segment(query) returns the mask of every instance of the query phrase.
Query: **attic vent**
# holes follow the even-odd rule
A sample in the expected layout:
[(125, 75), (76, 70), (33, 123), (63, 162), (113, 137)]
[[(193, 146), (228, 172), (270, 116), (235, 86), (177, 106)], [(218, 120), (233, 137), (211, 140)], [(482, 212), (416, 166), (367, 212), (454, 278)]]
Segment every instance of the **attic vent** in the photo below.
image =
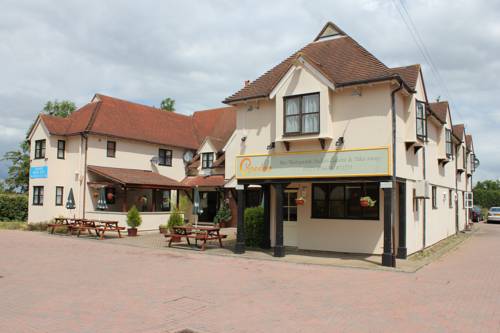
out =
[(333, 23), (331, 22), (327, 22), (321, 31), (315, 39), (315, 41), (316, 41), (337, 36), (345, 35), (345, 33), (338, 27)]
[(331, 26), (327, 26), (324, 32), (320, 35), (318, 39), (320, 39), (334, 36), (339, 34), (340, 33)]

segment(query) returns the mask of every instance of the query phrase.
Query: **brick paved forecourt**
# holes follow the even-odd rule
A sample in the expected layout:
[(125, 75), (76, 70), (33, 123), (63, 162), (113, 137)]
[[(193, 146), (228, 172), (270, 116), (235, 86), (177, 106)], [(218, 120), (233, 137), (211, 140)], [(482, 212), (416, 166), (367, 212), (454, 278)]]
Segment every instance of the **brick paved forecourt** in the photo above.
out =
[(56, 236), (33, 232), (0, 231), (0, 332), (175, 332), (188, 328), (196, 332), (434, 332), (500, 332), (500, 225), (481, 225), (478, 231), (454, 250), (414, 273), (299, 264), (212, 255), (194, 251), (169, 251), (121, 245), (111, 242)]

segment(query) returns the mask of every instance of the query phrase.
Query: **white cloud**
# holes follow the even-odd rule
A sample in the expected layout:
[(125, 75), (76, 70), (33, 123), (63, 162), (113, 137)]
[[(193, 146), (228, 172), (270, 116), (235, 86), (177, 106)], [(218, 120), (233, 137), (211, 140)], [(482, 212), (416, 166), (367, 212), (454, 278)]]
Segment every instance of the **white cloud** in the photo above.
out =
[[(156, 105), (166, 96), (176, 98), (178, 111), (188, 113), (197, 109), (218, 106), (224, 98), (240, 88), (246, 79), (254, 79), (314, 38), (326, 21), (333, 21), (389, 66), (422, 63), (430, 97), (452, 98), (454, 123), (466, 122), (468, 131), (474, 135), (477, 152), (482, 162), (476, 178), (499, 177), (500, 163), (494, 157), (497, 150), (493, 143), (500, 141), (499, 127), (500, 83), (496, 76), (500, 69), (500, 26), (497, 19), (500, 14), (500, 3), (493, 1), (436, 1), (432, 0), (404, 1), (452, 96), (437, 81), (422, 58), (392, 1), (363, 0), (355, 1), (342, 0), (333, 2), (328, 0), (306, 1), (232, 1), (228, 0), (202, 1), (80, 1), (17, 1), (3, 1), (0, 16), (0, 63), (2, 67), (0, 86), (0, 113), (3, 119), (0, 130), (6, 134), (0, 142), (0, 154), (15, 147), (45, 102), (51, 99), (70, 99), (82, 106), (97, 92)], [(0, 164), (0, 177), (6, 172)]]

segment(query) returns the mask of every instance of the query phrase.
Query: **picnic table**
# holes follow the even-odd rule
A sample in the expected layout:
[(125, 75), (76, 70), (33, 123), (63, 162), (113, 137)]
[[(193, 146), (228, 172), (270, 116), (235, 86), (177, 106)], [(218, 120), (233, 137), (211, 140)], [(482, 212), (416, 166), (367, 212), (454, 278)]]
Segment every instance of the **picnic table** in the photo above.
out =
[(201, 250), (204, 251), (205, 250), (207, 241), (212, 240), (218, 240), (219, 244), (221, 248), (223, 247), (222, 240), (228, 236), (220, 233), (220, 227), (202, 226), (177, 226), (173, 228), (173, 232), (170, 234), (164, 236), (170, 239), (168, 245), (170, 248), (173, 241), (173, 236), (177, 236), (180, 238), (185, 237), (187, 242), (189, 246), (191, 246), (190, 239), (195, 239), (195, 245), (197, 246), (198, 240), (203, 241), (201, 246)]
[(91, 235), (93, 230), (97, 236), (100, 240), (104, 239), (104, 235), (106, 231), (112, 231), (118, 233), (119, 238), (122, 238), (121, 231), (126, 228), (118, 226), (118, 221), (97, 220), (91, 219), (69, 218), (56, 218), (54, 223), (49, 224), (50, 232), (54, 233), (55, 228), (62, 226), (66, 226), (68, 229), (68, 233), (74, 234), (75, 231), (77, 231), (77, 237), (80, 236), (82, 231), (86, 231)]

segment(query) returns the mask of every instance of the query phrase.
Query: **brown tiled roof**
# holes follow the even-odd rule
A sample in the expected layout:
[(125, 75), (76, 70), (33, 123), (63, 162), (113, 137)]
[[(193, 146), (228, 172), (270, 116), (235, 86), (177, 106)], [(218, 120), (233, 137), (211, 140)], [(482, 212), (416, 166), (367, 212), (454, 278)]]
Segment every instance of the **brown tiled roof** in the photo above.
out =
[(452, 126), (452, 131), (453, 135), (457, 137), (459, 140), (463, 141), (464, 137), (464, 124), (458, 124)]
[(188, 169), (197, 169), (200, 165), (201, 161), (200, 160), (200, 155), (198, 154), (199, 155), (195, 155), (192, 162), (188, 165)]
[[(234, 94), (224, 100), (224, 103), (230, 103), (242, 100), (265, 97), (269, 95), (274, 88), (299, 56), (303, 56), (311, 63), (336, 86), (343, 86), (373, 80), (381, 80), (393, 78), (396, 74), (390, 69), (350, 37), (346, 35), (337, 38), (326, 40), (320, 40), (309, 44)], [(414, 69), (411, 65), (411, 68), (404, 70), (401, 76), (405, 75), (409, 80), (413, 79)]]
[(151, 171), (143, 170), (119, 168), (107, 167), (88, 165), (88, 170), (113, 181), (127, 186), (153, 187), (168, 188), (184, 188), (186, 186), (175, 180)]
[(420, 65), (418, 64), (408, 66), (391, 68), (390, 71), (394, 74), (396, 74), (400, 76), (408, 85), (411, 89), (415, 90), (417, 81), (420, 71)]
[(466, 146), (469, 151), (473, 150), (472, 149), (472, 146), (473, 142), (472, 135), (466, 135), (465, 139), (466, 143)]
[(236, 116), (233, 107), (227, 107), (195, 112), (193, 115), (189, 116), (172, 112), (168, 112), (155, 108), (99, 94), (96, 94), (96, 98), (72, 114), (67, 118), (63, 118), (41, 115), (42, 120), (51, 134), (60, 135), (71, 135), (86, 132), (173, 146), (193, 149), (197, 149), (206, 136), (211, 136), (217, 139), (226, 141), (235, 129), (236, 125)]
[(225, 183), (224, 176), (222, 175), (213, 175), (211, 176), (189, 176), (182, 180), (182, 184), (185, 186), (194, 187), (194, 186), (205, 187), (220, 187), (224, 185)]
[(429, 105), (431, 109), (439, 120), (444, 123), (446, 123), (448, 108), (449, 110), (449, 103), (446, 101), (438, 101), (440, 102), (435, 102), (429, 103)]
[(217, 158), (213, 163), (213, 166), (214, 168), (221, 167), (225, 165), (225, 154), (223, 154)]

